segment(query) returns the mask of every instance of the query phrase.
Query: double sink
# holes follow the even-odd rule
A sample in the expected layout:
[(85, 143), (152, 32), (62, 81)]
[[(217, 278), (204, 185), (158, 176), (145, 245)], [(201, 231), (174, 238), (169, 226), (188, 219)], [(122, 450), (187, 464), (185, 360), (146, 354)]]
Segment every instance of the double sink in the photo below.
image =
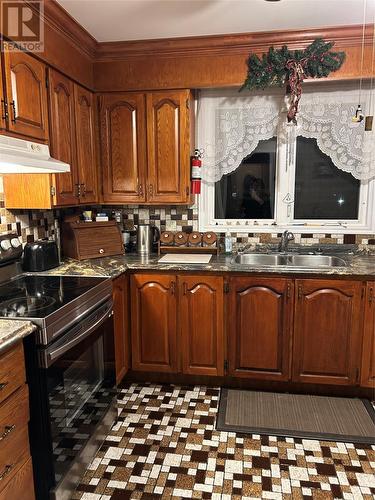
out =
[(297, 254), (272, 254), (250, 253), (242, 253), (233, 258), (233, 263), (244, 265), (257, 266), (285, 266), (311, 269), (333, 267), (347, 267), (348, 265), (345, 260), (337, 256), (325, 255)]

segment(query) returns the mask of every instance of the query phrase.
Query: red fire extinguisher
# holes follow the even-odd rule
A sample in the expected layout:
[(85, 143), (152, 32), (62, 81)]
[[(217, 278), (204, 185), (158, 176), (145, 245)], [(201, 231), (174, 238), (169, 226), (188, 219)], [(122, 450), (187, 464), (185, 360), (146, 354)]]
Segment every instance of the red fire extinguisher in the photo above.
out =
[(195, 149), (194, 155), (191, 159), (191, 194), (201, 194), (201, 172), (202, 160), (201, 162), (202, 155), (201, 150)]

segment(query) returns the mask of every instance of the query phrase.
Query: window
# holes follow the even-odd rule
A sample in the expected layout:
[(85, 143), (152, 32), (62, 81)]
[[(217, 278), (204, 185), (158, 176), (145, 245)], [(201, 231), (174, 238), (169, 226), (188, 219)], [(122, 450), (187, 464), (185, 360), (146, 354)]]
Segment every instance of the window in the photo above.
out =
[(277, 146), (276, 137), (266, 141), (261, 141), (253, 153), (245, 157), (237, 168), (233, 173), (223, 176), (220, 180), (215, 183), (215, 218), (220, 219), (254, 219), (258, 220), (267, 219), (273, 219), (275, 207), (275, 190), (276, 158)]
[(297, 136), (296, 152), (295, 173), (294, 218), (305, 220), (313, 219), (326, 220), (330, 219), (345, 220), (357, 220), (359, 215), (359, 200), (361, 183), (350, 174), (336, 168), (330, 158), (319, 150), (316, 139), (309, 139)]
[(375, 223), (371, 208), (374, 204), (374, 181), (359, 181), (350, 174), (338, 169), (329, 157), (320, 150), (315, 139), (298, 136), (291, 146), (277, 141), (276, 137), (260, 142), (252, 154), (245, 156), (232, 173), (223, 176), (219, 181), (212, 183), (204, 183), (200, 200), (199, 218), (201, 230), (225, 231), (229, 228), (234, 232), (280, 232), (286, 228), (296, 231), (298, 227), (303, 228), (303, 232), (318, 233), (373, 232)]

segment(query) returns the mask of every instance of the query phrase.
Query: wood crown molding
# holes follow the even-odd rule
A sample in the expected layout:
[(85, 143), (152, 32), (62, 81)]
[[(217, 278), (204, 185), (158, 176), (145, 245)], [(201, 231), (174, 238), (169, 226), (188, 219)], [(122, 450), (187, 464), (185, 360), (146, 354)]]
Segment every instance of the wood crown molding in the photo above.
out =
[[(54, 0), (44, 0), (44, 22), (54, 30), (72, 43), (79, 50), (93, 60), (95, 57), (98, 43), (95, 38), (76, 21), (61, 5)], [(32, 3), (28, 5), (33, 9), (33, 5)]]
[[(339, 49), (350, 46), (362, 44), (362, 25), (351, 25), (353, 26), (331, 27), (298, 30), (276, 31), (234, 34), (158, 39), (131, 41), (107, 42), (98, 42), (96, 46), (95, 62), (102, 62), (127, 59), (131, 57), (144, 57), (148, 56), (167, 57), (192, 57), (216, 55), (228, 55), (228, 49), (232, 55), (252, 52), (259, 53), (264, 52), (270, 46), (280, 47), (286, 43), (292, 50), (302, 48), (309, 44), (315, 39), (319, 37), (335, 42), (335, 48)], [(374, 27), (366, 24), (365, 33), (365, 45), (372, 45)]]

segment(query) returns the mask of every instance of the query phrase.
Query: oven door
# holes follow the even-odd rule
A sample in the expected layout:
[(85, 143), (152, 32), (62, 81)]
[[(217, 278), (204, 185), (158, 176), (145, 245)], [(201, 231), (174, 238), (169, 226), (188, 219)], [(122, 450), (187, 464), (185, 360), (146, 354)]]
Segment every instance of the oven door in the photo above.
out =
[[(85, 469), (90, 462), (116, 418), (115, 403), (116, 394), (115, 379), (114, 341), (112, 300), (104, 303), (65, 333), (55, 342), (46, 348), (38, 349), (39, 369), (42, 374), (42, 404), (46, 404), (46, 417), (48, 421), (48, 436), (45, 441), (49, 448), (50, 463), (52, 463), (50, 490), (50, 497), (60, 499), (69, 498)], [(39, 425), (34, 420), (33, 425)]]

